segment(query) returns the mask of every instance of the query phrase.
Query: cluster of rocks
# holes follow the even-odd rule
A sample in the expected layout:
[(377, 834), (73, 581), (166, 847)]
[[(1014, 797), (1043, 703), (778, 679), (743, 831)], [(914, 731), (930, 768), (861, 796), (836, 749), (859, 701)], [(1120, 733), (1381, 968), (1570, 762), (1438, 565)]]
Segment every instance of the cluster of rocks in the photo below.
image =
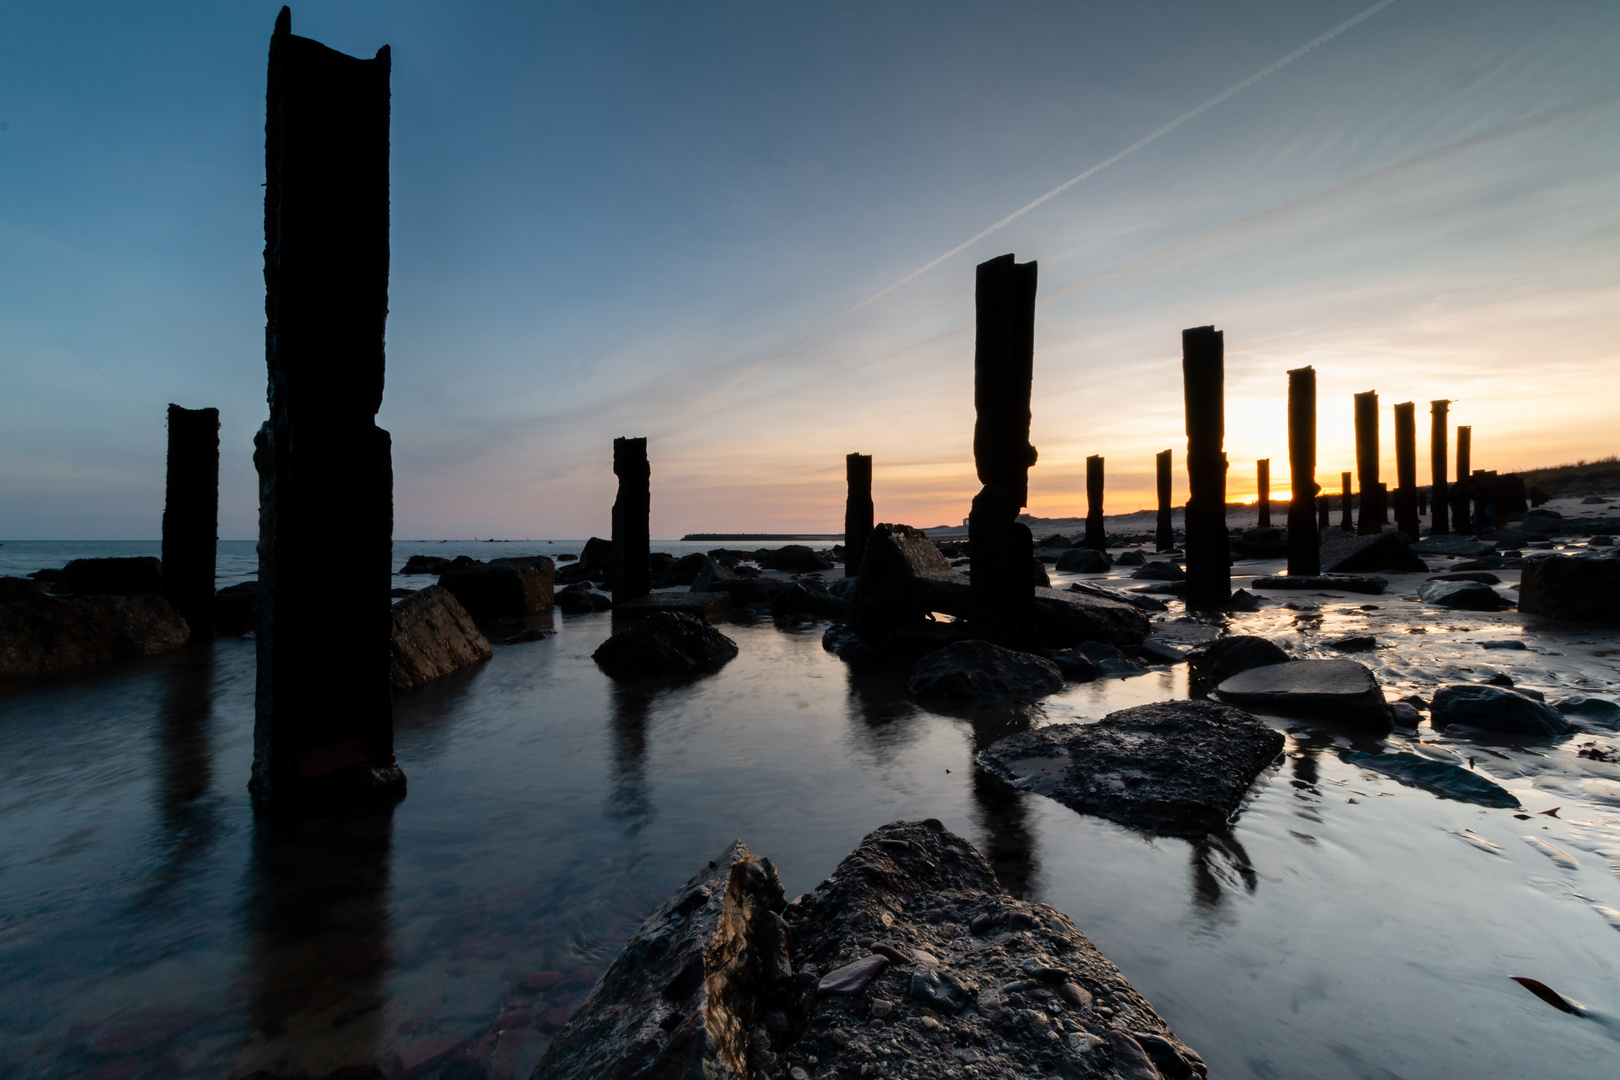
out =
[(601, 1077), (703, 1077), (707, 1080), (794, 1080), (899, 1076), (1048, 1076), (1188, 1080), (1205, 1075), (1205, 1065), (1062, 912), (1009, 897), (973, 845), (931, 820), (892, 823), (873, 832), (815, 889), (788, 902), (774, 865), (738, 842), (683, 886), (645, 921), (541, 1059), (532, 1080), (583, 1080)]
[(192, 636), (192, 628), (163, 594), (162, 561), (152, 557), (77, 559), (60, 569), (41, 570), (28, 577), (0, 577), (0, 678), (56, 674), (110, 661), (150, 656), (185, 648)]

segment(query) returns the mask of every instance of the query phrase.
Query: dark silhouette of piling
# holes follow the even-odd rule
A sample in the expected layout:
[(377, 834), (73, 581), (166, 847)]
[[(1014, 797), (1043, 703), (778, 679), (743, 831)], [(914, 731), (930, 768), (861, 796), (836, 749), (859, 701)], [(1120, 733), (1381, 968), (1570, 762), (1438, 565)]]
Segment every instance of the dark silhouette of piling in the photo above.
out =
[(1357, 475), (1360, 498), (1360, 511), (1357, 524), (1358, 535), (1376, 534), (1382, 531), (1381, 507), (1379, 496), (1379, 461), (1378, 400), (1375, 390), (1354, 395), (1354, 417)]
[[(1315, 501), (1318, 513), (1317, 522), (1317, 529), (1319, 533), (1324, 532), (1331, 527), (1331, 512), (1330, 497), (1325, 495), (1319, 495)], [(1319, 550), (1318, 552), (1318, 566), (1319, 564)]]
[(1258, 459), (1256, 463), (1257, 489), (1257, 527), (1269, 527), (1271, 523), (1271, 512), (1269, 459)]
[(1230, 559), (1225, 515), (1227, 462), (1224, 450), (1224, 336), (1210, 325), (1182, 331), (1185, 416), (1188, 441), (1187, 459), (1190, 493), (1186, 509), (1186, 603), (1190, 608), (1223, 606), (1230, 598)]
[(1415, 540), (1420, 534), (1416, 482), (1415, 403), (1407, 402), (1394, 405), (1394, 419), (1396, 450), (1397, 486), (1394, 504), (1396, 527)]
[(1027, 526), (1015, 520), (1027, 502), (1028, 472), (1038, 456), (1029, 441), (1037, 262), (1017, 264), (1010, 253), (978, 265), (976, 279), (975, 424), (974, 451), (977, 474), (983, 487), (972, 503), (969, 521), (972, 619), (976, 632), (988, 639), (1009, 642), (1026, 636), (1031, 621), (1034, 591), (1032, 572), (1033, 539)]
[(867, 540), (874, 526), (874, 504), (872, 498), (872, 456), (855, 453), (846, 455), (847, 491), (844, 538), (846, 578), (858, 575)]
[(619, 437), (613, 442), (613, 469), (619, 481), (617, 497), (612, 510), (611, 585), (615, 604), (647, 595), (650, 590), (650, 470), (646, 437), (631, 438)]
[(1451, 532), (1448, 514), (1448, 464), (1447, 444), (1448, 440), (1447, 419), (1449, 400), (1431, 400), (1431, 479), (1433, 506), (1431, 533), (1437, 535)]
[(168, 442), (165, 510), (162, 519), (163, 593), (190, 626), (190, 643), (197, 644), (213, 640), (218, 496), (219, 448), (219, 410), (212, 408), (190, 410), (171, 403), (168, 407)]
[(1341, 530), (1347, 532), (1354, 531), (1352, 512), (1352, 472), (1346, 471), (1341, 473)]
[(1156, 455), (1157, 491), (1158, 501), (1155, 544), (1157, 552), (1164, 552), (1174, 549), (1173, 511), (1172, 506), (1172, 451), (1168, 449)]
[(1456, 429), (1456, 485), (1452, 501), (1456, 531), (1470, 535), (1475, 532), (1472, 516), (1469, 512), (1470, 493), (1472, 486), (1471, 457), (1471, 426), (1459, 425)]
[(1104, 457), (1094, 455), (1086, 458), (1087, 508), (1085, 539), (1082, 546), (1101, 551), (1106, 550), (1107, 545), (1104, 524)]
[[(1292, 496), (1288, 514), (1288, 573), (1293, 576), (1316, 575), (1320, 573), (1320, 540), (1315, 511), (1319, 489), (1314, 479), (1316, 463), (1316, 381), (1313, 367), (1289, 370), (1288, 421), (1290, 482)], [(1323, 500), (1320, 512), (1320, 529), (1328, 526), (1328, 506)]]
[[(348, 56), (290, 32), (290, 12), (282, 8), (270, 45), (267, 98), (265, 218), (266, 345), (269, 417), (254, 441), (260, 484), (260, 554), (254, 766), (250, 788), (260, 807), (402, 797), (406, 778), (395, 763), (389, 682), (392, 498), (391, 437), (374, 423), (383, 396), (388, 303), (390, 54), (386, 45), (369, 61)], [(334, 544), (343, 546), (343, 569), (333, 573)]]
[(1390, 508), (1391, 502), (1387, 483), (1379, 482), (1376, 494), (1377, 502), (1377, 519), (1380, 527), (1378, 531), (1382, 531), (1382, 526), (1390, 522)]

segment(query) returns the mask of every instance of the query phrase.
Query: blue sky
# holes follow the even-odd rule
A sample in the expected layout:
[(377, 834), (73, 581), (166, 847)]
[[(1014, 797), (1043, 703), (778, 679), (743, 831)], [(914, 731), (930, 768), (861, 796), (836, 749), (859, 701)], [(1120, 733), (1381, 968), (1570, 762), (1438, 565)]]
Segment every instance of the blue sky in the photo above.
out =
[[(1024, 205), (1364, 10), (1373, 0), (1093, 3), (580, 3), (293, 5), (293, 31), (358, 56), (393, 47), (392, 267), (387, 390), (379, 422), (394, 433), (397, 537), (576, 537), (608, 530), (613, 436), (650, 436), (656, 537), (701, 529), (833, 531), (841, 522), (843, 454), (873, 452), (878, 518), (927, 526), (961, 519), (972, 494), (972, 267), (1007, 250), (1039, 261), (1032, 512), (1082, 512), (1084, 456), (1108, 457), (1110, 512), (1149, 504), (1153, 452), (1181, 448), (1179, 330), (1211, 322), (1226, 331), (1232, 493), (1251, 492), (1257, 456), (1286, 484), (1285, 369), (1311, 363), (1320, 375), (1321, 476), (1351, 467), (1351, 393), (1379, 389), (1388, 447), (1391, 403), (1454, 397), (1454, 421), (1473, 424), (1477, 467), (1511, 469), (1614, 453), (1620, 362), (1620, 6), (1611, 2), (1400, 0), (868, 306), (843, 313)], [(221, 536), (257, 534), (250, 437), (264, 417), (262, 206), (265, 57), (278, 4), (12, 3), (0, 49), (0, 537), (152, 538), (159, 534), (166, 402), (222, 409)]]

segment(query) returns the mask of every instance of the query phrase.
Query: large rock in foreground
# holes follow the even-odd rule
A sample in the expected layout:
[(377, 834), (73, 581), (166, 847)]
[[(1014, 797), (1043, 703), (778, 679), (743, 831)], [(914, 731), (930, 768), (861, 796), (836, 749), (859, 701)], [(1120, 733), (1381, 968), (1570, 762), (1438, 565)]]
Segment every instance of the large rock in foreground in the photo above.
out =
[(1542, 737), (1564, 735), (1570, 731), (1570, 724), (1555, 707), (1500, 687), (1481, 684), (1459, 684), (1440, 687), (1433, 696), (1430, 708), (1430, 724), (1437, 729), (1459, 724), (1482, 730)]
[(1347, 536), (1328, 540), (1321, 546), (1320, 555), (1322, 573), (1370, 573), (1380, 571), (1403, 572), (1427, 572), (1428, 568), (1421, 558), (1412, 551), (1407, 541), (1395, 532), (1384, 532), (1368, 536)]
[(956, 642), (923, 657), (917, 662), (914, 675), (909, 684), (910, 692), (920, 697), (938, 697), (986, 702), (1043, 697), (1064, 689), (1064, 676), (1056, 664), (1042, 657), (1001, 647), (985, 641), (971, 640)]
[(969, 843), (932, 821), (891, 823), (870, 834), (817, 888), (785, 905), (775, 867), (738, 842), (680, 889), (644, 923), (540, 1061), (532, 1080), (762, 1080), (766, 1078), (1009, 1077), (1017, 1075), (1190, 1080), (1205, 1073), (1203, 1063), (1065, 916), (1048, 906), (1017, 901), (1003, 891), (986, 861)]
[(521, 616), (552, 608), (554, 601), (555, 573), (553, 561), (543, 556), (522, 560), (511, 560), (455, 567), (441, 574), (438, 584), (452, 593), (469, 614), (480, 619)]
[(1215, 691), (1223, 701), (1272, 715), (1332, 721), (1377, 731), (1387, 731), (1392, 723), (1376, 677), (1366, 666), (1349, 659), (1310, 659), (1248, 669), (1219, 683)]
[(979, 765), (1012, 784), (1048, 796), (1079, 811), (1156, 832), (1190, 836), (1223, 829), (1240, 808), (1249, 785), (1283, 748), (1284, 736), (1241, 709), (1203, 701), (1173, 701), (1140, 706), (1115, 712), (1096, 723), (1055, 725), (1016, 734), (993, 743), (978, 756)]
[(112, 660), (154, 655), (184, 648), (191, 633), (186, 622), (166, 599), (160, 596), (87, 596), (71, 600), (42, 597), (0, 605), (0, 678), (57, 673)]
[(1620, 622), (1620, 559), (1612, 558), (1597, 559), (1555, 556), (1528, 560), (1523, 567), (1519, 592), (1520, 612), (1560, 619), (1610, 623)]
[(738, 654), (737, 644), (705, 621), (688, 614), (662, 611), (649, 614), (607, 639), (592, 655), (605, 674), (617, 679), (649, 678), (688, 675), (716, 669)]
[(468, 613), (451, 592), (440, 586), (431, 586), (391, 607), (391, 644), (390, 685), (395, 691), (416, 686), (492, 656), (493, 650)]

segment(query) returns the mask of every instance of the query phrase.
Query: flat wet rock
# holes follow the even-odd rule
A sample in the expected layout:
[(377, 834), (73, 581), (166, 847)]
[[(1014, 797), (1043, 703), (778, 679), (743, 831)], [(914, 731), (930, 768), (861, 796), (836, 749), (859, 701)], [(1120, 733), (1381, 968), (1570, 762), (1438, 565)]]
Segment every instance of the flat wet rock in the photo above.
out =
[(1115, 712), (1096, 723), (1055, 725), (1013, 735), (996, 742), (978, 755), (980, 766), (1015, 786), (1046, 795), (1077, 810), (1156, 832), (1190, 836), (1223, 829), (1241, 806), (1247, 787), (1284, 747), (1283, 736), (1242, 709), (1204, 701), (1176, 701), (1140, 706)]
[(918, 697), (936, 697), (985, 702), (1042, 697), (1060, 691), (1064, 684), (1063, 672), (1052, 661), (1042, 657), (1001, 647), (985, 641), (970, 640), (953, 643), (920, 659), (908, 687)]
[(1302, 660), (1249, 669), (1220, 682), (1215, 692), (1225, 701), (1266, 714), (1333, 721), (1374, 730), (1388, 730), (1391, 721), (1377, 679), (1365, 665), (1349, 659)]
[(1485, 583), (1473, 580), (1429, 580), (1419, 585), (1418, 595), (1424, 602), (1446, 608), (1475, 611), (1495, 611), (1510, 609), (1514, 603)]
[(1567, 734), (1570, 729), (1569, 723), (1557, 709), (1522, 693), (1492, 685), (1476, 684), (1443, 685), (1436, 691), (1430, 705), (1431, 724), (1437, 729), (1460, 725), (1487, 731), (1543, 737)]
[(1196, 677), (1211, 687), (1217, 686), (1238, 673), (1251, 669), (1285, 663), (1292, 659), (1285, 650), (1268, 639), (1250, 635), (1228, 635), (1199, 646), (1192, 650), (1187, 657)]
[(1392, 777), (1404, 783), (1427, 790), (1443, 798), (1463, 801), (1494, 808), (1520, 808), (1520, 801), (1505, 789), (1487, 778), (1456, 765), (1438, 761), (1407, 752), (1385, 752), (1376, 755), (1357, 751), (1349, 751), (1342, 755), (1345, 761)]

